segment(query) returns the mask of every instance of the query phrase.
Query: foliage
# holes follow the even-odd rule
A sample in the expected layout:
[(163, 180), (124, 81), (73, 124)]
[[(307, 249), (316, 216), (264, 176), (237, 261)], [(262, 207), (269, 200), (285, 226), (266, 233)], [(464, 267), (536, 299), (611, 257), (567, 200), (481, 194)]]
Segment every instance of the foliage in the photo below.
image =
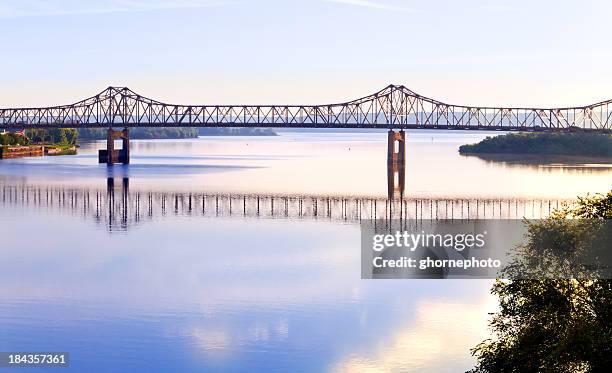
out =
[(0, 145), (5, 146), (17, 146), (28, 145), (29, 143), (28, 139), (25, 137), (19, 134), (7, 132), (7, 133), (0, 134)]
[[(197, 130), (193, 128), (169, 127), (161, 127), (155, 128), (151, 127), (144, 128), (130, 128), (130, 139), (171, 139), (190, 138), (194, 138), (198, 136)], [(107, 129), (103, 128), (88, 128), (86, 129), (79, 129), (79, 135), (82, 139), (95, 140), (107, 139)]]
[[(478, 361), (477, 367), (471, 371), (476, 373), (493, 372), (604, 372), (612, 365), (612, 280), (602, 279), (518, 279), (514, 280), (496, 280), (491, 292), (499, 298), (499, 310), (493, 315), (490, 325), (496, 337), (483, 341), (472, 350)], [(570, 235), (593, 235), (592, 231), (559, 231), (559, 222), (571, 219), (612, 219), (612, 191), (605, 195), (588, 196), (580, 199), (575, 205), (567, 206), (541, 222), (530, 225), (527, 248), (535, 252), (545, 247), (562, 247), (562, 243), (577, 238)], [(565, 245), (561, 251), (563, 256), (570, 246)], [(611, 239), (607, 236), (608, 248)]]
[[(200, 136), (276, 136), (275, 132), (268, 128), (211, 128), (167, 127), (144, 127), (140, 128), (130, 128), (130, 139), (169, 139), (194, 138)], [(79, 129), (79, 134), (82, 139), (86, 139), (99, 140), (106, 139), (107, 135), (107, 129), (100, 128), (94, 129)]]
[(477, 153), (538, 154), (563, 155), (589, 156), (612, 157), (612, 135), (608, 134), (584, 133), (576, 132), (578, 133), (513, 133), (492, 137), (488, 137), (476, 144), (463, 145), (458, 149), (461, 154)]
[(26, 130), (26, 135), (30, 138), (31, 142), (35, 143), (48, 144), (56, 144), (66, 146), (71, 146), (76, 144), (78, 139), (78, 134), (77, 130), (73, 129), (57, 128), (59, 129), (34, 129)]
[[(170, 139), (195, 138), (200, 135), (207, 136), (276, 136), (275, 132), (268, 128), (212, 128), (168, 127), (144, 127), (140, 128), (130, 128), (130, 139)], [(39, 143), (63, 145), (75, 145), (78, 139), (93, 140), (103, 140), (107, 138), (107, 128), (81, 128), (79, 129), (39, 129), (27, 130), (26, 134), (33, 143)], [(0, 138), (1, 145), (24, 145), (28, 144), (27, 139), (21, 136), (11, 133), (7, 133)]]
[(209, 128), (199, 128), (199, 134), (203, 136), (277, 136), (276, 132), (269, 128), (260, 128), (242, 127), (226, 128), (214, 127)]

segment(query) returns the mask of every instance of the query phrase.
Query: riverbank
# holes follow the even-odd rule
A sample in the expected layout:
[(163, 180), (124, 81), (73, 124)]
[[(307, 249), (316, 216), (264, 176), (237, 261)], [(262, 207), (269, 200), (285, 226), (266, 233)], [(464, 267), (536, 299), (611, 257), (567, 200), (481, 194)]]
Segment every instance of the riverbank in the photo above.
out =
[(27, 157), (53, 156), (64, 155), (76, 155), (77, 151), (77, 147), (73, 145), (66, 146), (62, 145), (24, 145), (22, 146), (0, 146), (0, 159), (18, 158)]
[(73, 145), (66, 146), (62, 145), (48, 145), (50, 146), (45, 146), (45, 155), (48, 156), (71, 155), (76, 155), (77, 153), (77, 146)]
[(493, 137), (487, 137), (478, 143), (459, 146), (459, 153), (464, 155), (497, 154), (526, 155), (547, 155), (581, 157), (594, 157), (612, 160), (612, 135), (606, 134), (584, 133), (511, 133)]
[(44, 146), (32, 146), (24, 145), (22, 146), (0, 146), (0, 159), (19, 158), (23, 157), (42, 156), (44, 155)]

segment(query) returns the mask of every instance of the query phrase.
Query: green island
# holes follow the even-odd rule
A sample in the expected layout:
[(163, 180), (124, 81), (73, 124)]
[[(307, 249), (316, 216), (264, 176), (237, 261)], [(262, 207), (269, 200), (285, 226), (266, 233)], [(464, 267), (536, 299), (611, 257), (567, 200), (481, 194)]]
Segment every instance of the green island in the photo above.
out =
[(556, 155), (569, 156), (592, 157), (612, 158), (612, 134), (602, 134), (578, 132), (572, 133), (555, 133), (542, 132), (538, 133), (510, 133), (498, 136), (488, 137), (478, 143), (474, 144), (463, 145), (459, 147), (459, 152), (466, 155), (473, 154), (507, 154), (530, 155)]

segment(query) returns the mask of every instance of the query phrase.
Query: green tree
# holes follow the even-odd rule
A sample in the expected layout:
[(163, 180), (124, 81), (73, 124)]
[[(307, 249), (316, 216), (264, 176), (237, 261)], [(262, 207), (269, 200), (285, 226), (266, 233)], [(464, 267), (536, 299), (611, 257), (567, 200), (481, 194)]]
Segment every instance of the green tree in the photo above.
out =
[(3, 133), (5, 134), (0, 134), (0, 144), (4, 146), (13, 146), (28, 145), (29, 143), (29, 139), (19, 134), (13, 133)]
[(459, 152), (463, 154), (493, 154), (497, 153), (518, 154), (537, 154), (612, 157), (612, 134), (586, 133), (545, 133), (510, 133), (492, 137), (488, 137), (476, 144), (463, 145), (459, 147)]
[(67, 146), (76, 144), (78, 139), (78, 131), (75, 129), (32, 129), (26, 131), (26, 134), (30, 139), (33, 143), (46, 144), (48, 143)]
[[(587, 278), (552, 279), (523, 278), (511, 280), (496, 280), (491, 292), (499, 298), (499, 310), (493, 314), (490, 325), (495, 337), (484, 341), (471, 350), (477, 359), (477, 366), (471, 371), (476, 373), (495, 372), (607, 372), (612, 366), (612, 280)], [(553, 255), (563, 263), (573, 260), (574, 252), (568, 253), (568, 246), (584, 248), (575, 241), (584, 239), (589, 242), (602, 242), (609, 255), (611, 238), (608, 229), (602, 233), (592, 231), (593, 225), (566, 225), (558, 223), (572, 219), (598, 219), (603, 223), (603, 219), (612, 219), (612, 191), (605, 195), (588, 196), (580, 199), (574, 205), (563, 208), (548, 219), (531, 225), (528, 232), (528, 241), (523, 249), (529, 255), (536, 253)], [(511, 267), (510, 273), (517, 268)]]

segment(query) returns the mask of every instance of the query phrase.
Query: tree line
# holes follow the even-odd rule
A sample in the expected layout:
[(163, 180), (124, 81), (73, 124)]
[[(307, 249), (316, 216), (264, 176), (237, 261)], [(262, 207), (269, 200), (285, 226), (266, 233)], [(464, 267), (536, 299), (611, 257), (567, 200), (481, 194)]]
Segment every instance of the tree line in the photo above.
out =
[(591, 156), (612, 157), (612, 135), (608, 134), (586, 133), (509, 133), (509, 134), (491, 137), (488, 137), (476, 144), (463, 145), (459, 147), (459, 152), (463, 154), (476, 153), (523, 154), (573, 155), (576, 156)]
[(33, 144), (48, 144), (66, 146), (71, 146), (76, 145), (79, 135), (77, 130), (73, 129), (66, 129), (61, 128), (57, 129), (29, 129), (23, 133), (15, 133), (7, 132), (0, 135), (0, 143), (4, 146), (23, 146)]

